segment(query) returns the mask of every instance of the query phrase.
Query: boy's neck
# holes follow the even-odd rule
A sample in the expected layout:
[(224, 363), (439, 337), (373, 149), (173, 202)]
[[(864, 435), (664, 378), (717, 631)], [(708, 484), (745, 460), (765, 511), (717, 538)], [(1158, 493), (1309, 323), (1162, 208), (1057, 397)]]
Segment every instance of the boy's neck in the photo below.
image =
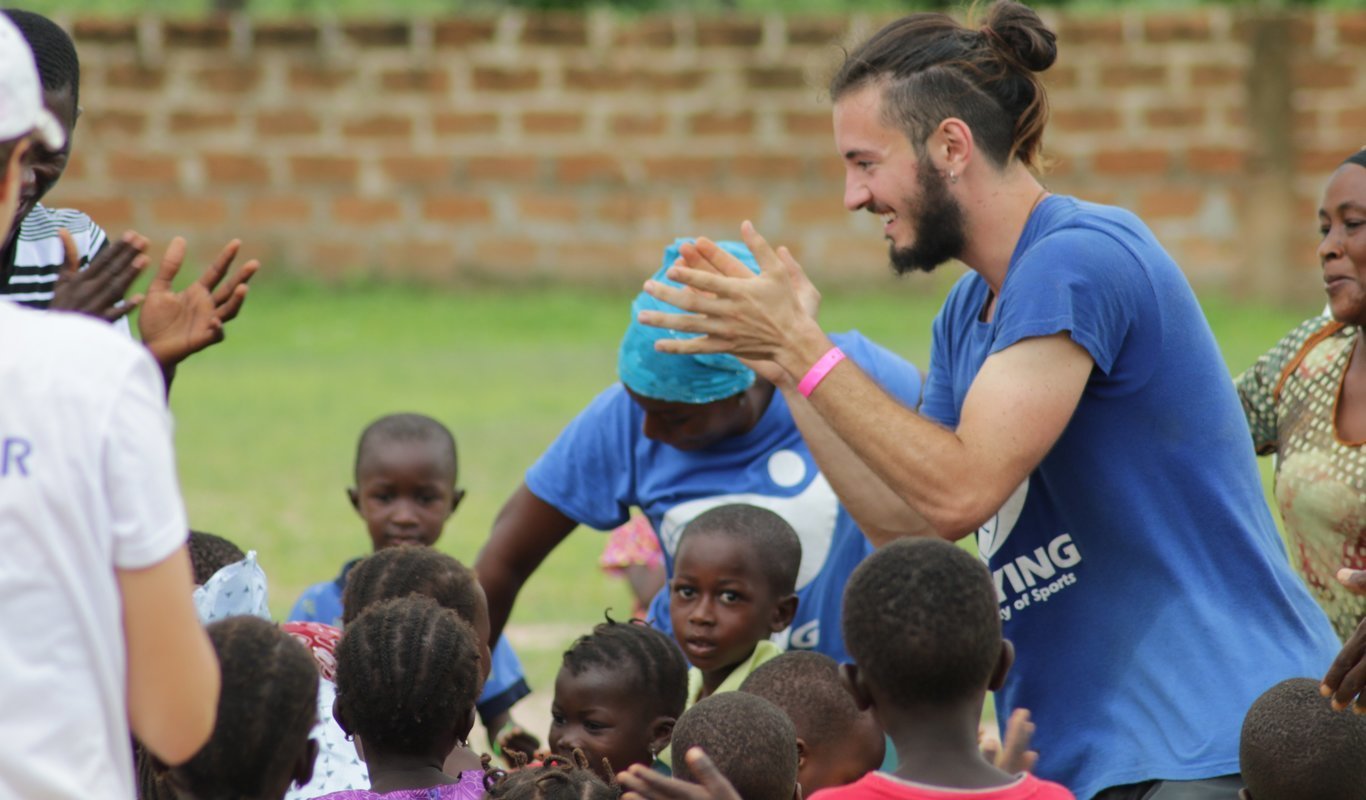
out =
[(708, 671), (701, 671), (702, 677), (702, 687), (697, 700), (705, 699), (715, 693), (729, 676), (739, 667), (751, 659), (760, 643), (756, 643), (744, 656), (741, 660), (727, 666)]
[(997, 768), (982, 754), (978, 742), (978, 731), (982, 707), (982, 698), (956, 704), (892, 710), (881, 706), (875, 707), (877, 718), (894, 743), (898, 760), (897, 778), (927, 785), (955, 789), (983, 789), (1006, 785), (1017, 778)]

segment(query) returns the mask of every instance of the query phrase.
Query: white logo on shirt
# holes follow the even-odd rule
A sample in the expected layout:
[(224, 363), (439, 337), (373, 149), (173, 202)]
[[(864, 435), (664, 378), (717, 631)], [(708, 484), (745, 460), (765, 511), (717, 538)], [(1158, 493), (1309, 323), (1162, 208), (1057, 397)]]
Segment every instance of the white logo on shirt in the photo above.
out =
[(1029, 489), (1029, 476), (1024, 479), (996, 514), (977, 530), (977, 542), (980, 558), (986, 563), (995, 554), (1009, 537), (1020, 517)]

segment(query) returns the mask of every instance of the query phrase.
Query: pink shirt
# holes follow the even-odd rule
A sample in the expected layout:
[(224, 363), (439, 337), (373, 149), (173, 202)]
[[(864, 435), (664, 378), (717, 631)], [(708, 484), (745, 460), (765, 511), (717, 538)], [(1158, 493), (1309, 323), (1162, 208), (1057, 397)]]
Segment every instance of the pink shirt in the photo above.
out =
[(1039, 779), (1026, 773), (1007, 785), (985, 789), (955, 789), (922, 784), (898, 778), (887, 773), (874, 772), (849, 785), (817, 791), (808, 800), (1075, 800), (1074, 795), (1061, 785)]

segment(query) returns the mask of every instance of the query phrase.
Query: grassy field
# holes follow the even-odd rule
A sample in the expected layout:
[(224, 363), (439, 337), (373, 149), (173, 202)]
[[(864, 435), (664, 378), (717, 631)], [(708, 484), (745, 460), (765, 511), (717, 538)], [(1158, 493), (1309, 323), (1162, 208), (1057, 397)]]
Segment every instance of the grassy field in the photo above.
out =
[[(356, 286), (344, 290), (266, 282), (255, 286), (249, 303), (224, 344), (195, 358), (180, 371), (173, 394), (180, 472), (193, 525), (257, 550), (271, 578), (272, 608), (283, 615), (304, 585), (332, 577), (344, 559), (364, 553), (369, 540), (342, 493), (350, 483), (355, 438), (366, 423), (385, 413), (412, 409), (445, 421), (460, 445), (460, 482), (469, 492), (438, 546), (463, 560), (473, 560), (501, 504), (533, 460), (575, 413), (615, 378), (615, 350), (628, 316), (629, 294), (590, 293), (560, 288), (531, 293)], [(565, 643), (612, 607), (623, 613), (630, 606), (625, 585), (600, 577), (595, 563), (604, 539), (584, 529), (569, 538), (524, 590), (512, 620), (522, 632), (528, 673), (542, 687), (551, 681)], [(927, 362), (930, 322), (950, 276), (887, 282), (884, 292), (827, 296), (821, 318), (832, 331), (856, 327), (922, 366)], [(1207, 311), (1232, 368), (1248, 364), (1302, 317), (1300, 314), (1207, 297)]]

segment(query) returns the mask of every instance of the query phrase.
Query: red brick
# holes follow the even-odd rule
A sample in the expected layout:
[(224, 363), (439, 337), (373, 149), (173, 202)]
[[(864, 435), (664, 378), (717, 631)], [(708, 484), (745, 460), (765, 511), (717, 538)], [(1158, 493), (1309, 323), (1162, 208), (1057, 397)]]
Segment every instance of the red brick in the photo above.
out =
[(380, 77), (380, 84), (384, 90), (399, 92), (423, 92), (435, 94), (446, 94), (450, 87), (450, 76), (445, 70), (436, 69), (413, 68), (386, 71)]
[(231, 33), (226, 18), (210, 18), (198, 20), (179, 19), (175, 20), (163, 20), (162, 25), (163, 41), (169, 47), (180, 47), (214, 49), (226, 48), (231, 41)]
[(1333, 26), (1339, 43), (1345, 45), (1366, 45), (1366, 13), (1361, 12), (1349, 13), (1336, 13), (1333, 19)]
[(627, 274), (633, 277), (639, 272), (638, 266), (640, 262), (636, 248), (630, 243), (576, 240), (571, 246), (557, 248), (554, 252), (557, 274), (562, 274), (572, 279), (604, 280)]
[(244, 222), (251, 227), (276, 227), (284, 229), (297, 230), (299, 223), (310, 219), (312, 215), (312, 201), (307, 197), (299, 195), (256, 195), (244, 206)]
[(165, 80), (165, 70), (159, 67), (150, 67), (135, 63), (119, 63), (110, 65), (105, 68), (105, 85), (110, 88), (155, 91), (163, 87)]
[(1202, 126), (1206, 119), (1207, 113), (1205, 107), (1193, 106), (1164, 106), (1148, 109), (1145, 113), (1144, 118), (1147, 125), (1151, 127), (1162, 128), (1196, 128)]
[(343, 24), (342, 31), (345, 37), (353, 44), (364, 47), (403, 47), (409, 43), (410, 29), (408, 23), (393, 21), (377, 21), (356, 21)]
[(465, 161), (464, 169), (467, 177), (472, 180), (487, 180), (498, 182), (535, 180), (540, 175), (541, 169), (539, 161), (535, 157), (512, 156), (482, 156)]
[(1358, 107), (1344, 110), (1338, 113), (1337, 118), (1337, 124), (1339, 128), (1361, 131), (1366, 129), (1366, 107)]
[(481, 240), (476, 244), (474, 260), (477, 264), (487, 267), (503, 268), (510, 267), (522, 268), (536, 266), (537, 254), (537, 246), (535, 242), (525, 237), (495, 237)]
[(89, 173), (87, 166), (87, 159), (81, 155), (86, 151), (79, 149), (75, 149), (69, 155), (67, 165), (62, 176), (71, 179), (71, 183), (77, 182), (86, 178)]
[(206, 132), (211, 133), (220, 132), (236, 127), (238, 123), (237, 112), (230, 110), (220, 111), (176, 111), (171, 113), (168, 118), (168, 128), (170, 132), (180, 134)]
[(406, 237), (395, 241), (385, 241), (379, 249), (380, 264), (383, 274), (398, 279), (417, 280), (427, 283), (450, 283), (457, 273), (456, 254), (456, 245), (449, 237), (431, 240), (415, 240)]
[(614, 194), (604, 198), (598, 205), (595, 211), (595, 217), (598, 221), (611, 225), (620, 225), (633, 226), (641, 223), (660, 225), (667, 224), (672, 216), (672, 205), (668, 196), (650, 196), (642, 197), (636, 190), (620, 194)]
[(524, 113), (521, 120), (523, 131), (528, 134), (537, 135), (570, 135), (580, 133), (584, 124), (584, 117), (582, 113), (576, 112), (541, 112), (537, 111)]
[(466, 18), (442, 19), (433, 24), (433, 42), (438, 47), (461, 47), (493, 41), (496, 31), (496, 21), (492, 19)]
[(133, 201), (127, 197), (89, 196), (80, 195), (76, 196), (69, 195), (64, 192), (59, 196), (63, 207), (78, 208), (96, 222), (112, 236), (118, 235), (124, 230), (133, 227), (134, 217), (134, 208)]
[(448, 156), (422, 156), (400, 155), (381, 158), (380, 166), (389, 180), (398, 184), (421, 185), (440, 185), (453, 183), (454, 161)]
[(691, 213), (694, 222), (728, 225), (736, 227), (744, 220), (757, 220), (763, 209), (762, 195), (750, 193), (732, 193), (708, 192), (692, 200)]
[(572, 196), (548, 196), (538, 193), (529, 193), (521, 196), (518, 201), (518, 221), (561, 223), (574, 223), (579, 220), (583, 203), (579, 198)]
[(490, 113), (468, 113), (438, 112), (432, 116), (433, 131), (439, 135), (458, 135), (487, 134), (495, 132), (498, 127), (498, 119), (496, 114)]
[(311, 112), (300, 109), (272, 111), (266, 110), (258, 112), (256, 120), (256, 133), (262, 136), (279, 136), (312, 135), (317, 134), (321, 129), (321, 121)]
[(754, 114), (748, 110), (739, 112), (704, 112), (694, 115), (689, 121), (689, 131), (695, 135), (745, 135), (751, 133), (754, 127)]
[(222, 226), (227, 220), (227, 210), (224, 200), (215, 197), (163, 196), (151, 201), (151, 213), (159, 225), (185, 225), (201, 227)]
[(1212, 64), (1197, 64), (1192, 67), (1190, 75), (1192, 85), (1199, 88), (1240, 86), (1245, 79), (1246, 71), (1244, 67), (1227, 64), (1210, 63)]
[(1170, 163), (1170, 154), (1164, 150), (1133, 149), (1098, 151), (1093, 158), (1093, 171), (1099, 175), (1139, 175), (1151, 177), (1167, 171)]
[(159, 155), (146, 155), (114, 152), (106, 155), (106, 166), (108, 177), (113, 181), (146, 184), (176, 184), (179, 176), (177, 161), (174, 157)]
[(723, 158), (678, 155), (644, 158), (645, 175), (652, 181), (673, 181), (704, 182), (712, 181), (726, 163)]
[(1167, 83), (1167, 68), (1163, 65), (1149, 65), (1123, 64), (1102, 67), (1100, 79), (1101, 85), (1108, 88), (1161, 87)]
[(591, 68), (570, 67), (565, 71), (564, 84), (567, 89), (579, 91), (619, 91), (629, 88), (633, 82), (633, 73), (627, 70), (600, 66)]
[(401, 216), (401, 208), (396, 200), (385, 198), (370, 198), (353, 196), (337, 197), (331, 205), (331, 219), (335, 222), (364, 226), (397, 221)]
[(374, 115), (347, 120), (342, 125), (342, 131), (345, 136), (352, 138), (370, 139), (379, 138), (397, 138), (408, 137), (412, 134), (413, 123), (409, 117), (393, 115)]
[(1190, 218), (1198, 213), (1204, 202), (1205, 192), (1192, 188), (1165, 188), (1145, 191), (1139, 193), (1137, 213), (1144, 218)]
[(237, 66), (209, 67), (198, 70), (197, 81), (199, 86), (210, 91), (226, 93), (244, 93), (252, 91), (258, 86), (261, 71), (255, 66)]
[(1248, 115), (1247, 109), (1239, 107), (1225, 109), (1224, 118), (1227, 124), (1232, 127), (1237, 128), (1245, 127), (1247, 125)]
[(614, 33), (614, 42), (617, 48), (641, 47), (650, 49), (671, 47), (675, 45), (677, 37), (672, 20), (667, 18), (646, 18), (634, 21), (618, 20), (618, 26)]
[(619, 182), (625, 179), (621, 163), (615, 157), (607, 155), (579, 155), (559, 158), (555, 164), (555, 172), (556, 180), (563, 183), (586, 183)]
[(263, 185), (269, 183), (270, 177), (269, 168), (265, 161), (257, 157), (237, 154), (215, 153), (206, 153), (201, 156), (206, 176), (210, 184), (240, 184)]
[(131, 19), (80, 18), (73, 23), (71, 33), (76, 42), (105, 45), (136, 44), (138, 36), (136, 20)]
[(320, 30), (314, 22), (302, 20), (292, 21), (254, 21), (252, 34), (255, 47), (315, 47), (320, 39)]
[(1108, 16), (1091, 18), (1072, 16), (1065, 17), (1057, 28), (1058, 41), (1065, 52), (1082, 45), (1095, 44), (1118, 44), (1123, 42), (1123, 25), (1121, 20), (1114, 16)]
[(614, 115), (610, 122), (611, 133), (615, 136), (629, 137), (634, 136), (657, 136), (666, 133), (668, 129), (668, 116), (662, 113), (631, 113)]
[(1190, 173), (1227, 175), (1241, 173), (1246, 169), (1247, 153), (1241, 149), (1226, 147), (1193, 147), (1188, 150), (1186, 157), (1185, 170)]
[(461, 194), (433, 194), (424, 199), (422, 215), (425, 220), (443, 222), (486, 222), (492, 219), (492, 209), (486, 198)]
[(93, 131), (100, 138), (113, 135), (134, 136), (142, 134), (146, 128), (146, 115), (140, 111), (109, 109), (104, 109), (84, 113), (81, 118), (83, 128)]
[(785, 130), (788, 134), (798, 136), (812, 136), (831, 137), (833, 129), (832, 115), (828, 112), (787, 112), (783, 117)]
[(1294, 84), (1296, 88), (1306, 89), (1327, 89), (1348, 88), (1356, 85), (1356, 65), (1353, 60), (1345, 59), (1337, 60), (1300, 58), (1292, 66)]
[(356, 72), (353, 68), (335, 67), (320, 65), (307, 65), (297, 64), (290, 67), (288, 81), (291, 89), (305, 93), (320, 90), (333, 90), (349, 84), (355, 80)]
[[(1268, 24), (1277, 29), (1284, 29), (1293, 45), (1312, 45), (1315, 36), (1313, 18), (1306, 15), (1293, 15), (1275, 19), (1268, 18)], [(1255, 18), (1250, 16), (1241, 16), (1236, 18), (1233, 27), (1233, 36), (1236, 41), (1245, 43), (1251, 42)]]
[(569, 14), (561, 13), (535, 15), (527, 18), (522, 33), (521, 39), (523, 44), (537, 46), (565, 46), (582, 47), (588, 44), (587, 20), (585, 14)]
[(704, 47), (754, 47), (762, 41), (762, 26), (759, 20), (733, 19), (698, 19), (696, 25), (696, 40), (698, 45)]
[(1055, 109), (1051, 111), (1050, 124), (1054, 129), (1069, 132), (1100, 132), (1117, 130), (1121, 124), (1118, 112), (1112, 108), (1093, 107), (1066, 109)]
[(359, 174), (359, 162), (353, 157), (331, 156), (295, 156), (290, 159), (290, 169), (295, 182), (310, 184), (354, 184)]
[(636, 81), (641, 88), (653, 92), (671, 92), (695, 90), (701, 88), (705, 84), (707, 75), (704, 71), (697, 69), (682, 69), (674, 70), (663, 69), (659, 70), (646, 70), (639, 72), (635, 75)]
[(473, 87), (478, 90), (500, 92), (524, 91), (535, 89), (540, 85), (541, 77), (538, 69), (517, 67), (508, 68), (486, 67), (476, 67), (473, 71)]
[(1296, 155), (1296, 169), (1301, 172), (1311, 173), (1326, 172), (1333, 170), (1340, 164), (1346, 154), (1340, 149), (1313, 149), (1300, 151)]
[(802, 69), (795, 67), (778, 67), (752, 67), (745, 70), (746, 82), (749, 88), (756, 90), (805, 89), (811, 87)]
[(844, 223), (848, 213), (836, 197), (807, 197), (789, 202), (783, 217), (784, 223), (801, 226)]
[(1055, 90), (1075, 88), (1079, 85), (1079, 69), (1072, 66), (1062, 66), (1054, 65), (1041, 75), (1042, 79), (1049, 90)]
[(746, 154), (733, 158), (725, 174), (731, 177), (767, 181), (782, 179), (797, 180), (805, 176), (806, 166), (803, 159), (797, 156), (782, 155)]
[(788, 44), (798, 46), (826, 46), (839, 44), (848, 31), (847, 19), (841, 17), (825, 18), (789, 18), (786, 22), (786, 34)]
[(1212, 33), (1212, 27), (1208, 13), (1203, 10), (1181, 14), (1173, 14), (1151, 15), (1144, 20), (1144, 34), (1148, 41), (1157, 43), (1180, 42), (1202, 42), (1210, 40)]

